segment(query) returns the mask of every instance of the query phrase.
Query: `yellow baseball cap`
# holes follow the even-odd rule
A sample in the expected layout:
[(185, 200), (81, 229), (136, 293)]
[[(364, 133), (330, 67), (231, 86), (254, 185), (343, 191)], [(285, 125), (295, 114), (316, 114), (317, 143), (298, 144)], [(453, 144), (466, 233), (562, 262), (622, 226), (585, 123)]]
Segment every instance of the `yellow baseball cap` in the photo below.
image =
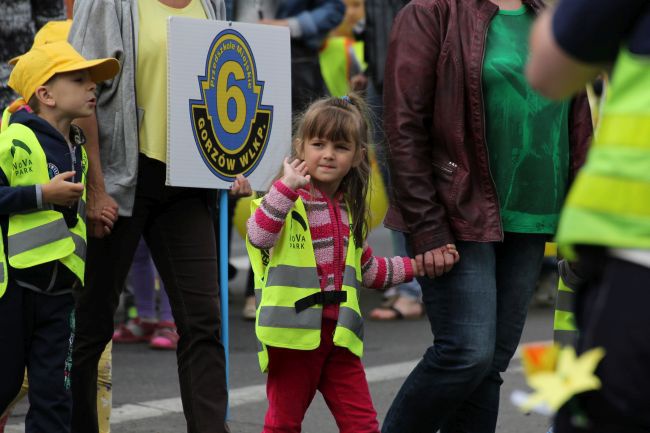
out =
[(72, 47), (66, 40), (34, 46), (26, 53), (16, 59), (15, 66), (9, 78), (8, 85), (27, 101), (32, 97), (37, 88), (47, 82), (56, 74), (84, 70), (88, 70), (93, 81), (100, 82), (113, 78), (119, 71), (120, 66), (118, 61), (113, 58), (87, 60)]

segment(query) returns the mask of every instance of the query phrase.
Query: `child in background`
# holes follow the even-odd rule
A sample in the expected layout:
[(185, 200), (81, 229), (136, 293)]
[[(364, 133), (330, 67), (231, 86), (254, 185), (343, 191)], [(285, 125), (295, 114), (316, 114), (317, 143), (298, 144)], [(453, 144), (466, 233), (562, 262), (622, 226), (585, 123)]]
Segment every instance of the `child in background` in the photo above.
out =
[[(177, 349), (178, 336), (168, 297), (161, 280), (156, 278), (157, 274), (150, 252), (145, 241), (141, 238), (135, 253), (129, 276), (129, 282), (133, 292), (137, 316), (118, 327), (114, 333), (112, 339), (114, 343), (130, 343), (147, 342), (152, 349), (173, 350)], [(159, 291), (155, 290), (156, 280), (160, 282)], [(156, 291), (159, 295), (158, 309), (156, 307)]]
[(357, 40), (358, 32), (362, 31), (364, 20), (364, 0), (344, 0), (346, 8), (343, 20), (339, 26), (331, 31), (320, 50), (319, 55), (321, 72), (330, 95), (339, 97), (347, 94), (351, 91), (358, 91), (365, 88), (365, 78), (363, 73), (366, 68), (364, 60), (364, 46), (363, 41)]
[(253, 211), (248, 223), (247, 247), (254, 273), (258, 299), (256, 333), (265, 350), (259, 352), (261, 369), (268, 372), (267, 393), (269, 405), (264, 424), (264, 432), (300, 432), (304, 415), (317, 390), (322, 393), (342, 433), (377, 433), (378, 424), (360, 357), (363, 351), (363, 321), (359, 307), (359, 287), (383, 288), (411, 280), (416, 272), (415, 260), (405, 257), (381, 258), (373, 256), (370, 248), (365, 242), (368, 218), (366, 200), (369, 176), (368, 143), (370, 134), (364, 101), (356, 95), (323, 99), (312, 104), (301, 119), (293, 146), (294, 161), (285, 160), (282, 179), (276, 181), (266, 196), (253, 202)]
[[(72, 124), (72, 120), (92, 114), (95, 106), (95, 83), (115, 77), (120, 68), (116, 59), (86, 60), (66, 42), (60, 41), (34, 47), (27, 53), (14, 60), (16, 65), (10, 76), (9, 85), (22, 97), (3, 118), (5, 126), (0, 138), (0, 221), (3, 237), (1, 260), (0, 297), (0, 339), (4, 352), (15, 354), (0, 359), (0, 411), (4, 411), (17, 395), (23, 382), (25, 366), (31, 385), (29, 389), (30, 408), (26, 417), (26, 432), (69, 432), (71, 411), (70, 378), (72, 333), (74, 329), (73, 289), (83, 284), (85, 263), (85, 185), (87, 166), (86, 154), (81, 146), (85, 141), (82, 131)], [(108, 227), (112, 226), (113, 215), (105, 214), (103, 223)]]

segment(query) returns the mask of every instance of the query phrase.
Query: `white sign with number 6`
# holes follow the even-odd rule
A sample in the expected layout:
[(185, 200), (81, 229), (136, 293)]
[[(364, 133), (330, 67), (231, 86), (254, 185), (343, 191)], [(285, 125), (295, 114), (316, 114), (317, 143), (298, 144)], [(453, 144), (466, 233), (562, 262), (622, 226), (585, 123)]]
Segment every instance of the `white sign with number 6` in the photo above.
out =
[(283, 158), (290, 153), (291, 129), (291, 87), (289, 34), (286, 28), (261, 25), (171, 17), (168, 24), (168, 120), (167, 185), (227, 189), (236, 177), (241, 174), (247, 177), (254, 190), (266, 190), (281, 168)]

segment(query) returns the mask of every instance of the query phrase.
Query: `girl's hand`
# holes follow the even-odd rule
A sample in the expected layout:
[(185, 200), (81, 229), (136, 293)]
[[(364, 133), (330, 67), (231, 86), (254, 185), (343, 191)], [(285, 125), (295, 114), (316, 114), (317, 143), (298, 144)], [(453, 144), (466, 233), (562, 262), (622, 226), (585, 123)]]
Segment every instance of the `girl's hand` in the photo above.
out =
[(296, 158), (289, 163), (289, 159), (285, 158), (283, 163), (284, 169), (284, 174), (281, 180), (285, 185), (293, 190), (296, 190), (307, 185), (310, 181), (310, 175), (307, 174), (308, 170), (305, 160), (304, 162)]
[(417, 261), (415, 259), (411, 258), (411, 263), (413, 271), (414, 278), (417, 277), (421, 277), (425, 275), (424, 269), (419, 269), (417, 265)]
[(248, 180), (244, 176), (240, 174), (236, 178), (231, 187), (229, 194), (234, 197), (244, 197), (252, 195), (252, 189)]

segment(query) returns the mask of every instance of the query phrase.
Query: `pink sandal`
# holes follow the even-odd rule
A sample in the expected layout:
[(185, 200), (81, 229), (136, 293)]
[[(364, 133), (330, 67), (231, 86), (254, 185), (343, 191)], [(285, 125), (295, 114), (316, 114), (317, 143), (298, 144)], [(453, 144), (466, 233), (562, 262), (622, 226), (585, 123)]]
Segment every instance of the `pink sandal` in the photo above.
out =
[(112, 339), (114, 343), (130, 343), (149, 342), (157, 327), (156, 323), (146, 322), (140, 320), (140, 318), (129, 319), (125, 324), (120, 325), (114, 332)]
[(150, 341), (149, 348), (163, 350), (176, 350), (179, 336), (174, 322), (165, 321), (163, 322), (159, 322), (157, 327)]

